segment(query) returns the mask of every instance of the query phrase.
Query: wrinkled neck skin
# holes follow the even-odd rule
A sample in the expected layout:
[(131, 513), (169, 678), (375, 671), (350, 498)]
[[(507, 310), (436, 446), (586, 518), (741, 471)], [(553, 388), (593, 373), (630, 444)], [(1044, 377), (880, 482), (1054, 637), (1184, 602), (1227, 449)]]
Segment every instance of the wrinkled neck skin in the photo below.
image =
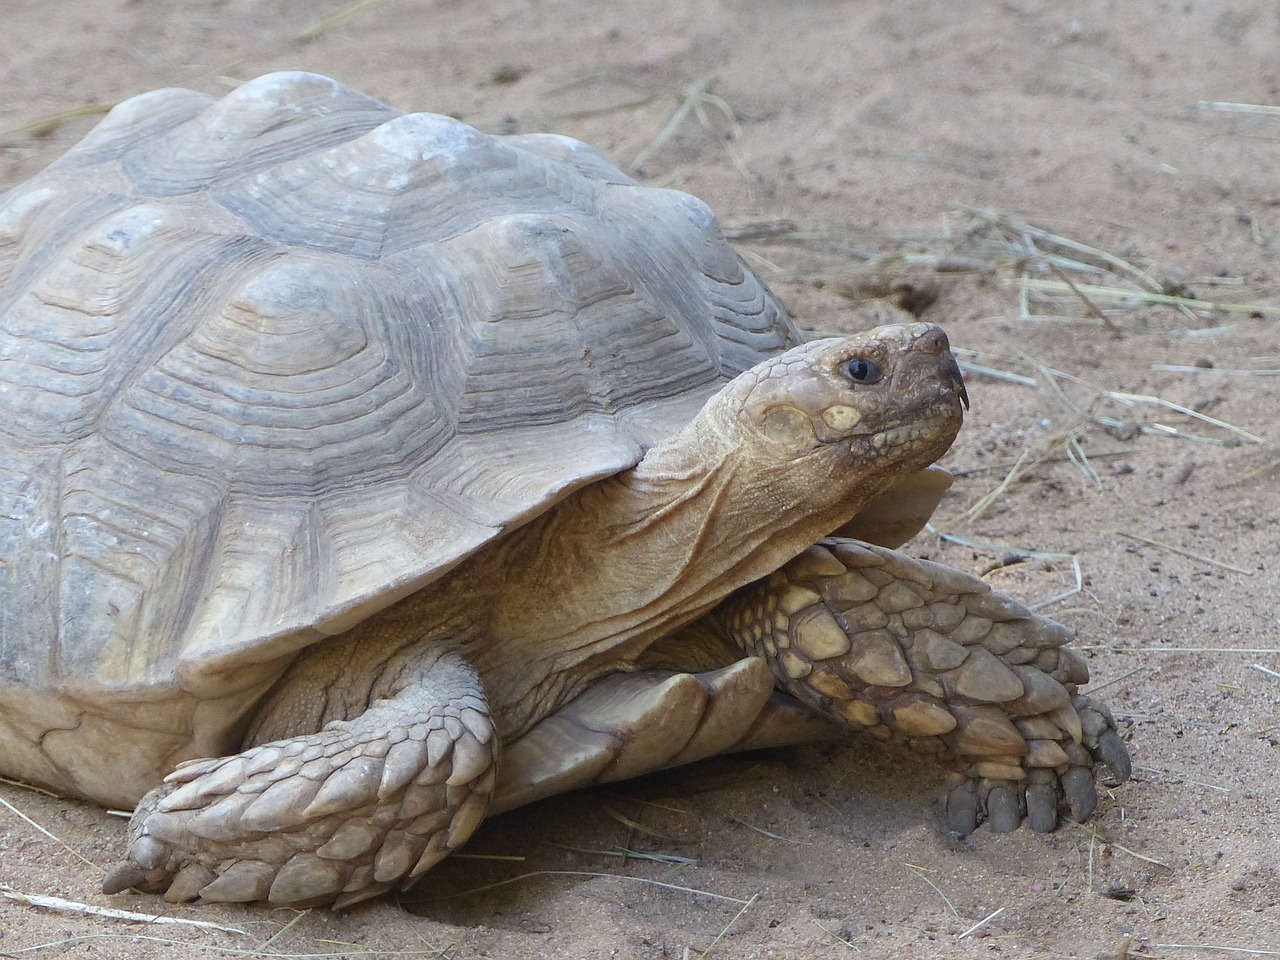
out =
[[(501, 689), (499, 709), (507, 708), (507, 728), (523, 729), (552, 705), (567, 702), (600, 675), (629, 668), (648, 645), (714, 606), (734, 589), (767, 574), (853, 516), (863, 502), (887, 487), (894, 477), (877, 470), (874, 482), (853, 489), (848, 449), (834, 444), (799, 459), (774, 459), (751, 445), (762, 441), (730, 423), (736, 413), (727, 404), (707, 409), (676, 436), (652, 449), (635, 468), (581, 490), (539, 520), (514, 533), (483, 557), (503, 583), (487, 633), (470, 656)], [(523, 685), (528, 687), (509, 702), (504, 698)]]

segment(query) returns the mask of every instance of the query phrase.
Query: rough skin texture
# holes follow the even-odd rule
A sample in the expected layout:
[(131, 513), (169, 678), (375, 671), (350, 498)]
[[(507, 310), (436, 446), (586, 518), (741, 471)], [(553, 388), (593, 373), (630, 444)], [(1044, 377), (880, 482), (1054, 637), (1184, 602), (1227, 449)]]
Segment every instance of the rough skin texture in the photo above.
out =
[(374, 896), (420, 875), (466, 840), (484, 816), (496, 777), (499, 743), (474, 670), (457, 658), (446, 658), (353, 720), (330, 723), (322, 732), (251, 748), (235, 756), (184, 764), (140, 804), (131, 823), (131, 860), (105, 881), (108, 893), (134, 886), (163, 890), (169, 900), (248, 901), (261, 900), (298, 906), (328, 904), (340, 907)]
[(1055, 829), (1061, 799), (1073, 820), (1087, 820), (1097, 805), (1092, 766), (1102, 760), (1120, 781), (1130, 777), (1130, 761), (1109, 709), (1077, 691), (1090, 678), (1083, 658), (1064, 646), (1072, 637), (1069, 630), (994, 592), (981, 580), (951, 568), (855, 541), (837, 540), (814, 546), (762, 582), (737, 592), (709, 618), (744, 650), (765, 658), (781, 679), (781, 687), (806, 704), (876, 738), (905, 740), (914, 749), (961, 762), (964, 777), (947, 798), (947, 820), (951, 831), (965, 836), (987, 819), (999, 833), (1016, 829), (1025, 818), (1037, 833)]

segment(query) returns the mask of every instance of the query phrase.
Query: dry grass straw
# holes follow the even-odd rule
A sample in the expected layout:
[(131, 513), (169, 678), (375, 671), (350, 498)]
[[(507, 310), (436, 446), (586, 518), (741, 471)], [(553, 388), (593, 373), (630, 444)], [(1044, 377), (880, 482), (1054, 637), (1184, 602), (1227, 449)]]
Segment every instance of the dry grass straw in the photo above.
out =
[(1279, 305), (1201, 299), (1186, 294), (1175, 285), (1160, 283), (1138, 264), (1100, 248), (1033, 225), (1003, 212), (969, 209), (962, 212), (971, 220), (965, 233), (967, 241), (1014, 269), (1016, 275), (1005, 282), (1017, 291), (1021, 317), (1027, 320), (1071, 319), (1079, 322), (1096, 321), (1116, 335), (1123, 331), (1116, 321), (1118, 315), (1147, 306), (1173, 307), (1181, 316), (1198, 324), (1206, 312), (1266, 316), (1280, 315)]
[(966, 938), (989, 923), (1005, 911), (1006, 907), (1001, 907), (990, 913), (959, 935), (956, 940), (961, 940)]
[(664, 840), (673, 840), (674, 838), (654, 828), (646, 826), (637, 820), (627, 816), (610, 804), (602, 802), (601, 809), (605, 814), (627, 828), (631, 835), (638, 833)]
[(346, 24), (357, 17), (369, 12), (381, 5), (386, 0), (356, 0), (338, 9), (333, 13), (321, 18), (293, 38), (297, 42), (308, 42), (315, 39), (324, 34)]
[[(1280, 314), (1280, 306), (1276, 305), (1212, 301), (1155, 291), (1146, 291), (1099, 285), (1074, 283), (1064, 276), (1060, 282), (1023, 276), (1014, 283), (1022, 290), (1046, 295), (1070, 293), (1084, 301), (1099, 318), (1111, 329), (1118, 329), (1093, 301), (1113, 308), (1127, 310), (1146, 305), (1174, 306), (1182, 310), (1206, 311), (1276, 316)], [(1060, 302), (1060, 298), (1044, 296), (1047, 301)]]
[(735, 113), (727, 101), (711, 91), (718, 78), (714, 75), (709, 75), (694, 82), (681, 91), (680, 101), (662, 129), (636, 156), (629, 165), (629, 171), (638, 172), (671, 140), (690, 117), (694, 116), (705, 130), (714, 133), (716, 128), (709, 111), (715, 110), (729, 127), (724, 139), (725, 149), (736, 170), (745, 178), (750, 179), (750, 175), (743, 157), (735, 142), (741, 137), (741, 128)]
[(30, 792), (37, 793), (52, 799), (66, 799), (55, 792), (21, 781), (3, 777), (0, 777), (0, 783)]
[(1255, 444), (1268, 444), (1267, 439), (1226, 422), (1157, 396), (1135, 394), (1113, 391), (1105, 391), (1104, 396), (1130, 407), (1145, 405), (1157, 406), (1233, 434), (1233, 438), (1211, 438), (1188, 433), (1177, 428), (1159, 423), (1140, 428), (1143, 432), (1156, 433), (1189, 439), (1198, 442), (1225, 445), (1235, 445), (1236, 439)]
[(1280, 457), (1276, 457), (1257, 467), (1244, 472), (1231, 486), (1247, 486), (1252, 484), (1263, 477), (1280, 470)]
[[(698, 956), (698, 960), (705, 960), (728, 932), (731, 927), (735, 924), (758, 899), (759, 893), (752, 895), (749, 901), (743, 904), (739, 911)], [(685, 957), (690, 956), (690, 951), (686, 948)]]
[(39, 117), (0, 131), (0, 147), (11, 145), (4, 142), (14, 138), (28, 137), (35, 139), (42, 139), (55, 133), (63, 124), (86, 117), (98, 117), (106, 114), (125, 98), (98, 103), (86, 103), (61, 111)]
[(551, 841), (543, 840), (545, 845), (572, 852), (595, 856), (618, 858), (625, 860), (646, 860), (659, 863), (692, 866), (698, 865), (697, 859), (671, 854), (646, 852), (627, 848), (600, 849), (596, 848), (585, 848)]
[(592, 879), (613, 879), (647, 885), (711, 899), (744, 905), (749, 904), (751, 901), (699, 889), (631, 875), (600, 872), (563, 870), (537, 870), (450, 894), (434, 899), (449, 900), (472, 896), (476, 894), (533, 878), (547, 876), (559, 876), (580, 877)]
[[(1217, 446), (1234, 446), (1242, 443), (1264, 445), (1270, 443), (1267, 438), (1164, 397), (1105, 389), (1079, 376), (1051, 367), (1031, 354), (993, 355), (956, 347), (954, 351), (962, 368), (974, 374), (1029, 388), (1045, 387), (1052, 405), (1061, 411), (1063, 423), (1036, 455), (1037, 463), (1056, 452), (1072, 460), (1081, 453), (1077, 442), (1088, 427), (1100, 427), (1109, 433), (1122, 435), (1133, 432), (1176, 438)], [(1109, 405), (1120, 407), (1117, 412), (1135, 413), (1148, 407), (1172, 413), (1227, 436), (1218, 436), (1192, 432), (1184, 426), (1160, 422), (1140, 423), (1133, 418), (1112, 416), (1103, 411)], [(1085, 394), (1084, 400), (1076, 400), (1068, 390)], [(1026, 368), (1026, 374), (1008, 370), (1010, 366)]]
[(101, 873), (106, 874), (105, 869), (84, 856), (60, 838), (20, 810), (7, 800), (0, 796), (0, 806), (2, 806), (30, 826), (62, 847), (84, 863)]
[(1034, 611), (1060, 602), (1082, 592), (1084, 580), (1082, 568), (1078, 556), (1072, 554), (1030, 550), (965, 537), (937, 529), (931, 523), (925, 525), (928, 531), (943, 541), (957, 545), (998, 554), (1011, 554), (1021, 558), (1046, 560), (1051, 562), (1064, 560), (1069, 562), (1074, 576), (1074, 586), (1060, 593), (1027, 606)]
[(1267, 104), (1255, 104), (1236, 102), (1214, 101), (1197, 101), (1195, 105), (1196, 109), (1206, 111), (1250, 114), (1264, 116), (1280, 117), (1280, 106)]
[(858, 946), (837, 932), (826, 926), (816, 919), (812, 921), (816, 926), (834, 939), (848, 947), (855, 952), (860, 953), (862, 952)]
[[(1016, 375), (1007, 375), (999, 377), (1020, 386), (1036, 387), (1042, 382), (1049, 383), (1052, 399), (1066, 411), (1063, 424), (1023, 450), (996, 485), (978, 498), (962, 515), (962, 523), (974, 524), (1002, 500), (1013, 486), (1047, 463), (1066, 460), (1072, 463), (1091, 486), (1099, 485), (1101, 480), (1083, 446), (1085, 430), (1093, 422), (1088, 413), (1068, 398), (1052, 377), (1035, 378)], [(1059, 602), (1079, 593), (1083, 584), (1083, 575), (1078, 558), (1074, 555), (995, 544), (961, 536), (951, 530), (942, 529), (930, 524), (927, 529), (948, 542), (999, 553), (1011, 552), (1023, 557), (1053, 561), (1066, 560), (1070, 562), (1075, 580), (1074, 587), (1034, 604), (1034, 608), (1039, 609)], [(1003, 372), (990, 365), (982, 365), (981, 371), (985, 376)], [(1035, 369), (1046, 370), (1042, 364), (1027, 357), (1027, 363)], [(978, 356), (970, 351), (956, 351), (963, 356)], [(961, 364), (974, 372), (972, 365), (961, 359)]]
[(810, 845), (811, 841), (791, 839), (777, 834), (760, 827), (754, 825), (736, 816), (731, 815), (729, 819), (734, 822), (766, 837), (774, 840), (794, 845)]
[(1242, 654), (1280, 654), (1280, 648), (1205, 647), (1170, 646), (1150, 647), (1132, 647), (1105, 645), (1082, 645), (1072, 644), (1075, 649), (1089, 650), (1102, 649), (1112, 652), (1125, 653), (1198, 653), (1221, 654), (1227, 653)]
[[(649, 92), (632, 82), (626, 77), (615, 77), (608, 74), (593, 74), (573, 79), (566, 83), (547, 89), (540, 98), (544, 102), (567, 100), (574, 107), (536, 115), (522, 121), (522, 126), (527, 124), (538, 130), (554, 131), (559, 125), (643, 108), (651, 105), (667, 96), (666, 92)], [(591, 106), (580, 105), (599, 95), (592, 88), (621, 86), (632, 95), (627, 99), (616, 99), (612, 102)]]
[[(1086, 277), (1112, 280), (1111, 287), (1130, 296), (1163, 295), (1162, 286), (1143, 269), (1130, 261), (1097, 247), (1031, 224), (1003, 212), (968, 208), (960, 212), (970, 222), (961, 230), (965, 241), (995, 261), (1014, 268), (1018, 276), (1009, 283), (1017, 289), (1021, 316), (1028, 320), (1040, 316), (1033, 308), (1038, 302), (1069, 309), (1069, 305), (1046, 296), (1046, 292), (1066, 293), (1089, 314), (1115, 332), (1115, 326), (1096, 301), (1107, 289), (1085, 282)], [(1038, 275), (1052, 274), (1060, 279), (1049, 281)], [(1059, 309), (1049, 316), (1061, 316)]]
[[(1265, 437), (1162, 396), (1107, 389), (1049, 364), (1031, 354), (995, 355), (953, 348), (965, 372), (1041, 393), (1054, 428), (1037, 435), (1012, 462), (1005, 461), (1002, 478), (973, 502), (958, 522), (973, 525), (1005, 499), (1012, 488), (1051, 463), (1069, 461), (1089, 487), (1103, 483), (1093, 460), (1126, 455), (1124, 450), (1098, 448), (1097, 435), (1126, 439), (1142, 434), (1218, 446), (1269, 443)], [(1230, 302), (1208, 302), (1171, 292), (1140, 265), (1112, 253), (997, 211), (965, 210), (962, 221), (949, 231), (959, 248), (972, 259), (984, 260), (995, 270), (1012, 270), (1022, 320), (1071, 319), (1099, 324), (1114, 336), (1122, 336), (1121, 312), (1154, 305), (1174, 308), (1181, 316), (1198, 322), (1205, 310), (1280, 315), (1280, 307)], [(928, 528), (946, 541), (983, 549), (1051, 560), (1064, 559), (1063, 555), (986, 543), (932, 527)], [(1251, 569), (1127, 532), (1128, 537), (1236, 574), (1253, 575)], [(1076, 587), (1035, 606), (1042, 607), (1073, 595), (1080, 589), (1082, 575), (1077, 557), (1068, 556), (1076, 572)], [(969, 475), (991, 466), (955, 472)], [(1232, 371), (1242, 376), (1253, 371)]]
[(1225, 794), (1231, 792), (1231, 788), (1195, 779), (1182, 773), (1148, 765), (1138, 765), (1133, 768), (1161, 777), (1165, 783), (1175, 784), (1186, 783)]
[[(887, 237), (847, 227), (829, 228), (802, 226), (791, 220), (778, 219), (727, 226), (723, 234), (734, 244), (758, 243), (794, 246), (831, 255), (845, 262), (852, 260), (858, 263), (858, 281), (880, 273), (932, 272), (937, 273), (992, 273), (998, 265), (989, 258), (948, 251), (929, 251), (926, 247), (950, 242), (947, 236), (909, 237)], [(847, 282), (847, 278), (837, 271), (830, 275), (822, 274), (824, 279), (833, 281), (836, 290), (847, 293), (860, 284)], [(814, 279), (812, 272), (788, 279)], [(886, 245), (904, 249), (883, 250)], [(850, 239), (861, 235), (861, 243)]]
[[(1029, 354), (994, 356), (956, 348), (955, 353), (966, 372), (1026, 388), (1040, 389), (1058, 414), (1052, 418), (1058, 425), (1023, 450), (996, 485), (978, 498), (966, 511), (961, 521), (974, 524), (1005, 498), (1011, 488), (1049, 463), (1070, 461), (1089, 486), (1101, 485), (1101, 479), (1091, 460), (1126, 455), (1120, 450), (1087, 451), (1085, 442), (1096, 429), (1122, 437), (1139, 433), (1219, 446), (1268, 443), (1264, 437), (1164, 397), (1107, 389), (1052, 366)], [(1070, 294), (1084, 314), (1118, 335), (1122, 330), (1108, 312), (1154, 304), (1173, 306), (1188, 318), (1205, 309), (1244, 310), (1255, 313), (1280, 313), (1280, 308), (1247, 304), (1211, 303), (1163, 292), (1161, 285), (1141, 267), (1112, 253), (996, 212), (971, 210), (969, 227), (959, 231), (965, 250), (993, 269), (1012, 267), (1018, 271), (1019, 311), (1024, 319), (1045, 318), (1034, 309), (1046, 292)], [(1251, 570), (1152, 540), (1151, 544), (1236, 573), (1251, 575)], [(1144, 409), (1171, 412), (1200, 427), (1193, 431), (1185, 423), (1141, 422), (1135, 415)], [(1010, 551), (1008, 546), (984, 543), (932, 528), (943, 540), (998, 551)], [(1077, 558), (1069, 556), (1076, 573), (1077, 587), (1038, 605), (1056, 602), (1077, 593), (1082, 579)], [(1065, 555), (1013, 548), (1019, 555), (1060, 560)], [(1070, 312), (1064, 302), (1054, 302), (1056, 319)], [(773, 235), (794, 239), (804, 238), (802, 231), (794, 230)], [(1052, 274), (1056, 281), (1032, 276), (1036, 271)], [(1072, 276), (1102, 281), (1090, 283)]]
[(908, 863), (903, 863), (912, 873), (920, 878), (934, 890), (946, 905), (954, 916), (959, 919), (960, 915), (952, 902), (946, 895), (938, 885), (933, 882), (926, 874), (926, 868), (916, 865)]
[(1171, 943), (1157, 943), (1153, 946), (1162, 949), (1182, 949), (1200, 952), (1205, 951), (1256, 956), (1275, 957), (1280, 957), (1280, 950), (1239, 947), (1219, 944), (1193, 944)]
[(488, 861), (499, 862), (522, 862), (526, 861), (527, 857), (519, 855), (485, 854), (469, 853), (460, 851), (449, 854), (451, 859), (458, 859)]
[(1123, 845), (1107, 840), (1101, 836), (1096, 823), (1077, 823), (1071, 820), (1064, 821), (1087, 834), (1090, 840), (1090, 857), (1089, 890), (1093, 889), (1092, 865), (1093, 849), (1095, 845), (1103, 850), (1112, 849), (1120, 851), (1136, 859), (1166, 870), (1174, 869), (1162, 861), (1137, 852)]
[(1216, 560), (1210, 557), (1128, 531), (1116, 531), (1119, 535), (1202, 563), (1232, 572), (1252, 577), (1255, 571)]
[[(1021, 387), (1044, 387), (1048, 402), (1059, 410), (1058, 426), (1027, 446), (997, 484), (978, 498), (963, 515), (964, 522), (975, 523), (999, 503), (1013, 486), (1050, 462), (1070, 461), (1089, 487), (1101, 485), (1101, 478), (1091, 461), (1098, 455), (1086, 450), (1086, 438), (1095, 429), (1122, 436), (1139, 433), (1219, 446), (1230, 446), (1242, 443), (1267, 444), (1267, 439), (1237, 426), (1162, 397), (1107, 390), (1071, 374), (1050, 367), (1028, 354), (1017, 358), (985, 358), (982, 354), (956, 349), (962, 366), (979, 375), (992, 376)], [(1103, 412), (1110, 403), (1129, 410), (1147, 406), (1172, 412), (1226, 436), (1191, 431), (1182, 424), (1175, 425), (1163, 422), (1135, 423), (1132, 419), (1110, 416)], [(1235, 573), (1252, 575), (1249, 569), (1127, 532), (1129, 537)], [(1036, 375), (1030, 376), (1005, 371), (999, 364), (1021, 364)], [(975, 542), (961, 539), (947, 531), (943, 535), (956, 542), (977, 546)], [(1065, 387), (1087, 394), (1084, 400), (1076, 400)], [(1103, 451), (1102, 456), (1120, 456), (1118, 451)], [(971, 358), (983, 358), (980, 364), (973, 363)], [(1031, 550), (1026, 555), (1042, 555)]]
[(1280, 376), (1280, 368), (1239, 369), (1170, 364), (1153, 364), (1151, 369), (1156, 371), (1186, 374), (1213, 374), (1221, 376), (1267, 377), (1274, 376)]
[(29, 906), (54, 912), (83, 915), (107, 919), (153, 924), (170, 924), (187, 926), (244, 936), (248, 936), (249, 932), (239, 928), (220, 925), (209, 922), (95, 906), (52, 896), (28, 894), (17, 891), (5, 884), (0, 884), (0, 897)]
[(65, 956), (72, 947), (100, 943), (129, 945), (152, 944), (166, 948), (191, 948), (201, 954), (216, 954), (229, 956), (261, 958), (268, 960), (344, 960), (348, 958), (383, 958), (432, 956), (448, 957), (447, 951), (428, 945), (421, 948), (392, 950), (359, 946), (324, 952), (284, 952), (266, 951), (259, 947), (238, 948), (210, 942), (198, 942), (135, 934), (94, 933), (73, 936), (19, 948), (6, 948), (0, 955), (8, 957), (17, 957), (47, 951), (56, 951), (57, 955)]

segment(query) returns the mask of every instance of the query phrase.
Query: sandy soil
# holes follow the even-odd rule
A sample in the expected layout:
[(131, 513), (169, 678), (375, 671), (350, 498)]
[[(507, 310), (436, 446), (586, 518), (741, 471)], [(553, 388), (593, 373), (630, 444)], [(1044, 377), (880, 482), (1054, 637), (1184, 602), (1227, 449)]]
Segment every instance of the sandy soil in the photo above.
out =
[[(978, 572), (1024, 601), (1048, 600), (1073, 585), (1076, 558), (1084, 587), (1047, 611), (1077, 629), (1097, 685), (1126, 721), (1137, 770), (1088, 827), (947, 841), (936, 819), (941, 770), (864, 744), (814, 747), (724, 759), (603, 792), (565, 797), (486, 823), (467, 851), (506, 859), (455, 859), (402, 902), (378, 901), (347, 913), (167, 907), (155, 897), (107, 898), (95, 893), (101, 870), (123, 850), (124, 824), (93, 807), (0, 785), (0, 881), (20, 891), (222, 924), (244, 933), (56, 914), (0, 899), (0, 956), (169, 957), (234, 955), (630, 958), (985, 957), (1183, 958), (1280, 955), (1280, 856), (1277, 809), (1280, 732), (1280, 598), (1280, 483), (1274, 439), (1280, 428), (1277, 244), (1280, 216), (1278, 107), (1238, 111), (1213, 104), (1280, 104), (1280, 18), (1270, 0), (950, 4), (911, 0), (651, 0), (630, 4), (560, 0), (375, 0), (304, 38), (318, 18), (347, 8), (333, 0), (6, 0), (0, 14), (0, 186), (17, 182), (52, 160), (92, 125), (82, 108), (169, 84), (216, 92), (269, 69), (302, 68), (327, 73), (402, 107), (452, 113), (486, 130), (558, 130), (593, 142), (652, 182), (686, 189), (710, 202), (756, 264), (807, 327), (861, 328), (896, 309), (884, 295), (929, 302), (921, 315), (944, 324), (970, 361), (1035, 379), (1036, 387), (972, 373), (973, 415), (947, 464), (961, 477), (941, 510), (941, 527), (994, 548), (916, 541), (913, 550)], [(1009, 226), (1019, 222), (1108, 252), (1146, 271), (1157, 291), (1200, 298), (1192, 308), (1030, 290), (1024, 317), (1018, 281), (1115, 287), (1121, 275), (1050, 266), (1036, 250), (1091, 264), (1102, 261)], [(1041, 457), (976, 521), (965, 517), (1026, 449)], [(672, 135), (654, 143), (689, 90), (708, 93)], [(622, 847), (689, 858), (676, 864), (604, 855)], [(1070, 555), (1001, 566), (1018, 549)], [(1107, 391), (1161, 398), (1126, 406)], [(1272, 304), (1271, 310), (1229, 310), (1212, 304)], [(1189, 408), (1235, 429), (1182, 415)]]

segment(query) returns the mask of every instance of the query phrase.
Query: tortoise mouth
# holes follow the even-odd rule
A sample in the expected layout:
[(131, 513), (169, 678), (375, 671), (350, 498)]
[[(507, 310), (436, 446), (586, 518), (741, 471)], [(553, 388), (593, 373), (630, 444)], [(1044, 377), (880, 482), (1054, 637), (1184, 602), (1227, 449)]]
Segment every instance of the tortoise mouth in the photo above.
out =
[(920, 469), (936, 461), (948, 450), (958, 433), (963, 419), (959, 403), (967, 403), (962, 385), (960, 390), (946, 405), (940, 405), (927, 417), (916, 416), (897, 425), (888, 427), (870, 435), (856, 436), (850, 439), (848, 449), (857, 462), (876, 464), (882, 466), (888, 461), (910, 469)]
[(878, 462), (898, 459), (916, 470), (928, 465), (944, 455), (957, 436), (970, 403), (962, 373), (948, 349), (940, 358), (940, 368), (936, 371), (931, 385), (917, 394), (915, 401), (900, 409), (898, 418), (873, 434), (852, 437), (849, 449), (855, 457), (876, 458)]

